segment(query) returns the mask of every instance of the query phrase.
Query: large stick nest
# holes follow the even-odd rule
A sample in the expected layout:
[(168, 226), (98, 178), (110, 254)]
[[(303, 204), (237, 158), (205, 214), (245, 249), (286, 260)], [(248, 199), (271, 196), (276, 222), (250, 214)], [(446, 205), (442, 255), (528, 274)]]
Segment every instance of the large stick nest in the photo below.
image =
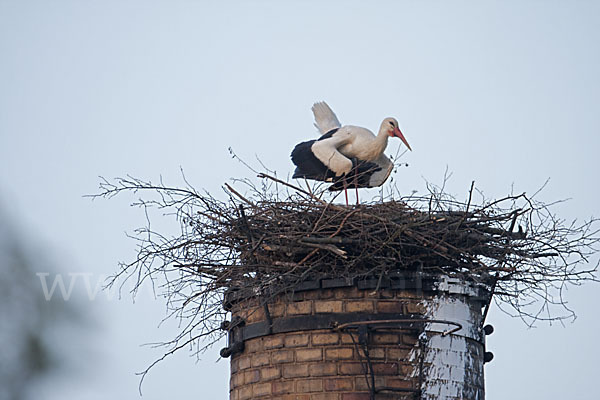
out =
[[(426, 196), (412, 196), (357, 206), (341, 206), (322, 200), (322, 192), (304, 190), (267, 175), (261, 175), (263, 186), (259, 189), (251, 184), (244, 194), (227, 184), (225, 188), (229, 199), (221, 200), (196, 190), (189, 183), (181, 189), (130, 178), (102, 182), (99, 196), (110, 197), (124, 191), (152, 191), (158, 196), (140, 199), (135, 205), (171, 212), (179, 223), (180, 231), (172, 236), (147, 227), (137, 230), (138, 256), (133, 262), (123, 264), (114, 281), (133, 279), (135, 291), (144, 280), (158, 281), (172, 312), (187, 322), (181, 334), (171, 342), (173, 351), (200, 338), (215, 340), (223, 333), (217, 327), (227, 314), (222, 308), (224, 292), (234, 290), (252, 296), (290, 292), (303, 281), (331, 277), (357, 278), (386, 276), (395, 272), (421, 271), (455, 276), (489, 285), (494, 290), (496, 303), (531, 323), (536, 320), (561, 318), (572, 314), (562, 297), (565, 286), (595, 279), (597, 264), (585, 269), (599, 239), (594, 219), (581, 223), (567, 224), (553, 213), (549, 205), (535, 201), (523, 194), (472, 204), (473, 186), (466, 202), (460, 202), (435, 189)], [(552, 312), (552, 305), (559, 305), (564, 312)]]
[[(342, 207), (316, 202), (263, 202), (244, 210), (244, 206), (239, 206), (236, 222), (223, 234), (232, 241), (227, 245), (239, 253), (239, 260), (244, 267), (265, 277), (275, 277), (278, 282), (284, 277), (293, 277), (295, 281), (328, 277), (359, 277), (386, 274), (392, 271), (431, 271), (453, 275), (460, 274), (469, 280), (489, 281), (490, 271), (514, 272), (518, 263), (528, 260), (559, 255), (555, 252), (543, 253), (543, 248), (532, 245), (523, 231), (513, 232), (509, 227), (514, 225), (522, 210), (498, 213), (480, 209), (473, 212), (419, 210), (400, 200), (350, 207)], [(248, 284), (246, 272), (230, 280), (232, 286), (244, 287)]]

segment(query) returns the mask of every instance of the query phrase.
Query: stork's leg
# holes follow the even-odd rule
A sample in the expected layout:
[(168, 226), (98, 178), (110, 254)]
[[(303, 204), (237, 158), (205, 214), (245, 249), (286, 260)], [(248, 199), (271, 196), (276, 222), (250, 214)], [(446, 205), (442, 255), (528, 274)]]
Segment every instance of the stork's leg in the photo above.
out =
[(358, 166), (356, 165), (355, 169), (354, 180), (356, 196), (356, 205), (359, 205), (359, 201), (358, 186), (358, 177), (357, 179), (358, 171)]
[(344, 189), (346, 204), (347, 207), (349, 205), (348, 200), (347, 186), (347, 182), (345, 178), (344, 179), (343, 183)]

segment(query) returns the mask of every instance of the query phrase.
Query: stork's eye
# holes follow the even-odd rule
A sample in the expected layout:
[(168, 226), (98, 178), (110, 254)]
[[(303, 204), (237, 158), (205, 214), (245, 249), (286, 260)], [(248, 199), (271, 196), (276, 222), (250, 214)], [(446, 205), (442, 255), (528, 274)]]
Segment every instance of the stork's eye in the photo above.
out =
[(394, 126), (394, 125), (393, 121), (389, 121), (389, 123), (393, 128)]

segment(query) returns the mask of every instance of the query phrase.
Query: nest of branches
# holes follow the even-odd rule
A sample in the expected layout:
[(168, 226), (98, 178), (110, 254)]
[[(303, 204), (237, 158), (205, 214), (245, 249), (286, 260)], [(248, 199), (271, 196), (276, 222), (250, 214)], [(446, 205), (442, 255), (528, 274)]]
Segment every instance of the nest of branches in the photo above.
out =
[[(461, 202), (431, 187), (428, 195), (404, 197), (354, 206), (342, 206), (323, 199), (324, 191), (302, 189), (269, 175), (261, 174), (262, 187), (249, 185), (244, 194), (227, 184), (224, 189), (228, 196), (222, 200), (198, 191), (188, 184), (184, 187), (172, 187), (131, 178), (102, 182), (99, 197), (110, 197), (125, 191), (155, 193), (134, 203), (148, 210), (153, 207), (171, 211), (180, 228), (172, 235), (152, 230), (149, 223), (134, 236), (139, 241), (138, 256), (133, 262), (124, 264), (112, 283), (134, 279), (134, 291), (146, 280), (159, 281), (173, 313), (187, 322), (181, 334), (171, 342), (172, 351), (202, 339), (200, 350), (213, 343), (224, 333), (218, 327), (227, 314), (221, 306), (226, 291), (236, 290), (248, 297), (262, 294), (267, 302), (269, 296), (290, 292), (304, 281), (330, 277), (358, 278), (387, 276), (399, 272), (420, 271), (455, 276), (489, 285), (497, 304), (528, 321), (563, 318), (574, 314), (566, 306), (562, 296), (565, 286), (595, 279), (596, 264), (590, 266), (588, 258), (594, 254), (599, 240), (596, 220), (567, 224), (553, 213), (551, 206), (534, 200), (523, 194), (472, 204), (473, 186), (469, 192), (468, 200)], [(552, 311), (554, 305), (562, 307), (562, 311)]]
[[(523, 210), (496, 212), (492, 209), (478, 209), (474, 211), (436, 211), (419, 209), (403, 200), (344, 207), (309, 200), (305, 201), (283, 201), (263, 202), (245, 207), (239, 204), (235, 221), (223, 235), (229, 238), (228, 246), (235, 250), (243, 268), (231, 276), (228, 286), (242, 288), (258, 284), (269, 286), (273, 284), (287, 286), (289, 282), (297, 283), (307, 279), (334, 278), (357, 278), (387, 275), (395, 271), (425, 271), (463, 277), (468, 280), (490, 282), (490, 272), (514, 273), (525, 262), (559, 255), (540, 245), (533, 245), (521, 227), (517, 233), (512, 231)], [(257, 274), (263, 277), (259, 282), (247, 280)]]

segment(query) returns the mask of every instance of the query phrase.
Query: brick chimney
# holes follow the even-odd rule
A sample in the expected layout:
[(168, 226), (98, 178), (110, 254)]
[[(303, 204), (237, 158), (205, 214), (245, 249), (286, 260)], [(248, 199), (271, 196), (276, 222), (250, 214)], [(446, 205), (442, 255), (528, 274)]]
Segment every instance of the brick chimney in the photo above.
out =
[(360, 280), (328, 279), (304, 282), (296, 288), (294, 293), (237, 301), (236, 298), (248, 298), (235, 292), (227, 293), (224, 306), (232, 313), (232, 321), (223, 327), (229, 331), (229, 347), (222, 350), (221, 355), (231, 357), (230, 399), (364, 400), (383, 399), (484, 399), (484, 381), (483, 368), (485, 351), (482, 310), (489, 298), (486, 286), (441, 275), (397, 275), (393, 277)]

